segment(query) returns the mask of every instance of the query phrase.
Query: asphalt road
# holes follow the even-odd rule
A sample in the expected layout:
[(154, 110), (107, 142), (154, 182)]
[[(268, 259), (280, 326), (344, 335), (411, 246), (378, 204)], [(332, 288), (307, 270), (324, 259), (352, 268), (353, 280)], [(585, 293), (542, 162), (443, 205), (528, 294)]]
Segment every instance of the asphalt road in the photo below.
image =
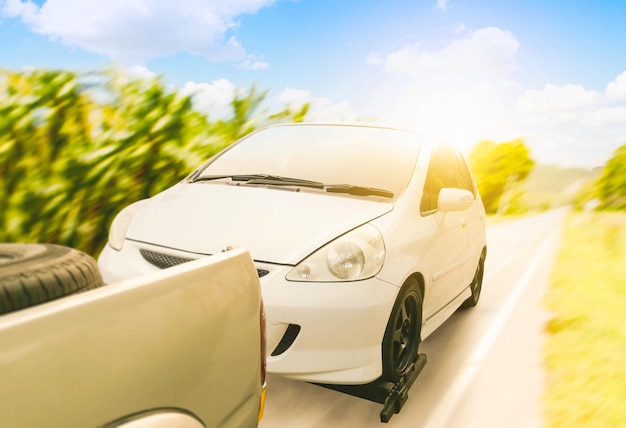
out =
[[(400, 413), (395, 415), (386, 425), (391, 427), (466, 428), (532, 428), (541, 426), (540, 403), (544, 374), (542, 369), (541, 348), (543, 341), (543, 326), (550, 315), (542, 308), (541, 303), (559, 242), (565, 211), (555, 211), (517, 221), (490, 226), (487, 231), (488, 252), (481, 300), (476, 308), (458, 312), (421, 344), (420, 352), (427, 354), (428, 363), (410, 390), (408, 400)], [(294, 381), (270, 375), (268, 379), (268, 396), (261, 428), (286, 427), (382, 427), (379, 415), (382, 405), (306, 383)]]

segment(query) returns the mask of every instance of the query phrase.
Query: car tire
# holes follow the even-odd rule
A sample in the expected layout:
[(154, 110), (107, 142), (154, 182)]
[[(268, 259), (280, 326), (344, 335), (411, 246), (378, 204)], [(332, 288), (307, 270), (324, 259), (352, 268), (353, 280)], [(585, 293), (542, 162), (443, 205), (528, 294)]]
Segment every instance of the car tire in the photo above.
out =
[(423, 297), (422, 292), (416, 280), (409, 280), (401, 289), (396, 299), (386, 328), (382, 344), (383, 379), (395, 383), (403, 377), (417, 358), (419, 345), (421, 340), (422, 310)]
[(1, 243), (0, 248), (0, 314), (11, 312), (102, 286), (103, 281), (95, 260), (90, 256), (77, 250), (63, 246), (51, 244), (37, 244)]
[(485, 252), (483, 251), (479, 260), (472, 283), (470, 285), (472, 295), (468, 298), (462, 303), (461, 308), (466, 308), (475, 307), (479, 300), (481, 292), (484, 272)]

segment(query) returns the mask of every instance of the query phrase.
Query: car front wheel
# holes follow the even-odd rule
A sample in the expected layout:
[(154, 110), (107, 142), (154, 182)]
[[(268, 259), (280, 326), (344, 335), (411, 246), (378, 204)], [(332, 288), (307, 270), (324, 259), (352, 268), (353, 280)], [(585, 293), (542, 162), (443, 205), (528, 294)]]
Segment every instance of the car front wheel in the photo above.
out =
[(402, 287), (397, 297), (388, 322), (382, 344), (383, 370), (383, 378), (392, 382), (396, 382), (405, 375), (417, 358), (421, 332), (423, 295), (416, 281), (409, 281)]

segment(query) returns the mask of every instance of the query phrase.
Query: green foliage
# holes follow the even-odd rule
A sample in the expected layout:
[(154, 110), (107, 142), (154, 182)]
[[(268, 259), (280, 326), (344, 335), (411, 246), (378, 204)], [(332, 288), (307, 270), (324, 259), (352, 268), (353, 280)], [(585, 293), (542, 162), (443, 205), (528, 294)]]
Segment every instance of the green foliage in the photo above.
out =
[(623, 307), (626, 296), (626, 215), (621, 212), (590, 212), (571, 214), (564, 228), (561, 246), (551, 276), (550, 287), (544, 299), (552, 318), (546, 325), (547, 336), (544, 348), (547, 385), (543, 396), (544, 422), (546, 427), (582, 427), (597, 428), (626, 426), (626, 413), (623, 406), (626, 401), (626, 371), (623, 361), (626, 339), (626, 314)]
[(512, 141), (498, 144), (492, 141), (482, 141), (475, 145), (468, 157), (468, 161), (471, 167), (487, 212), (491, 213), (522, 212), (526, 209), (520, 202), (519, 184), (523, 182), (533, 168), (535, 163), (530, 157), (529, 151), (521, 138)]
[(598, 196), (601, 202), (600, 208), (615, 210), (622, 210), (626, 209), (626, 143), (615, 150), (611, 159), (607, 162), (597, 183), (597, 190)]
[(255, 87), (237, 94), (231, 103), (232, 115), (229, 119), (212, 122), (204, 115), (194, 110), (191, 98), (168, 90), (160, 78), (135, 78), (116, 71), (105, 71), (81, 75), (68, 71), (47, 71), (37, 70), (18, 73), (0, 70), (0, 225), (0, 241), (17, 242), (50, 242), (71, 246), (96, 255), (106, 242), (109, 225), (119, 210), (130, 203), (154, 195), (185, 177), (193, 168), (242, 136), (262, 126), (279, 121), (302, 121), (307, 114), (308, 105), (295, 112), (286, 109), (272, 115), (261, 107), (267, 92), (258, 92)]
[(597, 208), (600, 203), (597, 194), (597, 180), (591, 180), (591, 179), (584, 182), (584, 183), (573, 196), (572, 201), (572, 205), (574, 209), (578, 211), (585, 210), (589, 211)]

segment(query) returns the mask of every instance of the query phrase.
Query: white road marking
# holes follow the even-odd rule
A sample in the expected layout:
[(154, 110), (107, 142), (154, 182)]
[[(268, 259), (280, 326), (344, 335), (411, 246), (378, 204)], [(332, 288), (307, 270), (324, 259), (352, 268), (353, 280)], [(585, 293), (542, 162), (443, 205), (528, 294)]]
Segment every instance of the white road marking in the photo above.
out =
[[(453, 381), (450, 385), (435, 409), (430, 414), (424, 426), (430, 428), (446, 427), (448, 421), (459, 404), (476, 375), (503, 327), (532, 278), (550, 247), (557, 240), (557, 234), (553, 233), (538, 249), (523, 275), (517, 282), (504, 304), (496, 315), (488, 330), (474, 349)], [(506, 261), (499, 265), (491, 276), (505, 267), (513, 257), (507, 257)]]

